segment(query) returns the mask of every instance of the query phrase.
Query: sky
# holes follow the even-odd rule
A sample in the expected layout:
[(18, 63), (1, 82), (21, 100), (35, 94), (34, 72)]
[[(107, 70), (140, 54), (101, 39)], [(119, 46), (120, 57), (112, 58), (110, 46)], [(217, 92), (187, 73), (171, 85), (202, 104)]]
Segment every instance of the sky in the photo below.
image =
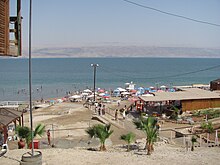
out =
[[(37, 0), (33, 0), (32, 21), (32, 46), (35, 47), (73, 46), (80, 45), (84, 46), (91, 45), (115, 44), (132, 45), (180, 47), (220, 48), (220, 26), (213, 26), (179, 18), (164, 14), (129, 3), (122, 0)], [(167, 12), (211, 23), (220, 24), (220, 0), (134, 0), (130, 0), (136, 3), (158, 9)], [(22, 0), (22, 33), (23, 47), (28, 47), (28, 32), (29, 10), (29, 0)], [(12, 10), (16, 0), (11, 0), (11, 8)], [(10, 10), (11, 14), (16, 11)]]

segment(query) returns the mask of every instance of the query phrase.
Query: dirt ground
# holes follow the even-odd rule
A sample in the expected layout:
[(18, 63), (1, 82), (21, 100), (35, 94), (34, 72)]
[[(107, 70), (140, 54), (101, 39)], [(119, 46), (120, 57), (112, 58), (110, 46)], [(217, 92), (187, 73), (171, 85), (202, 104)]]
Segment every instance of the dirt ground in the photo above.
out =
[[(94, 111), (87, 108), (83, 107), (82, 103), (63, 102), (44, 108), (33, 110), (33, 122), (34, 126), (39, 123), (45, 124), (47, 129), (51, 129), (51, 141), (55, 147), (48, 146), (46, 133), (42, 138), (38, 137), (40, 150), (43, 155), (43, 165), (56, 164), (61, 164), (65, 165), (74, 164), (122, 164), (161, 164), (159, 165), (166, 164), (199, 164), (219, 164), (219, 147), (202, 147), (196, 148), (194, 152), (188, 151), (184, 148), (173, 144), (169, 144), (161, 143), (155, 144), (155, 151), (152, 156), (147, 156), (145, 151), (143, 150), (145, 143), (145, 136), (143, 132), (136, 130), (134, 126), (131, 125), (125, 129), (120, 128), (113, 124), (111, 127), (114, 131), (110, 138), (106, 141), (108, 152), (88, 151), (87, 148), (99, 148), (99, 141), (96, 139), (90, 139), (85, 131), (88, 127), (101, 122), (96, 120), (92, 120), (92, 118)], [(17, 141), (9, 141), (9, 150), (4, 157), (0, 157), (0, 164), (13, 165), (19, 164), (22, 154), (29, 150), (17, 150)], [(126, 152), (126, 147), (125, 143), (119, 139), (121, 135), (131, 131), (136, 131), (137, 135), (136, 137), (137, 141), (133, 145), (135, 148), (130, 152)], [(162, 126), (162, 128), (174, 128), (178, 126), (182, 126), (184, 125), (169, 122), (165, 122)], [(28, 111), (25, 115), (25, 125), (29, 127), (29, 114)], [(110, 104), (106, 106), (112, 110), (119, 107), (115, 104)], [(122, 121), (122, 116), (119, 116), (119, 122), (124, 122), (129, 125), (130, 120)], [(114, 117), (110, 116), (110, 120), (114, 121)], [(170, 137), (170, 132), (167, 132), (167, 136)], [(81, 159), (85, 157), (87, 159)]]

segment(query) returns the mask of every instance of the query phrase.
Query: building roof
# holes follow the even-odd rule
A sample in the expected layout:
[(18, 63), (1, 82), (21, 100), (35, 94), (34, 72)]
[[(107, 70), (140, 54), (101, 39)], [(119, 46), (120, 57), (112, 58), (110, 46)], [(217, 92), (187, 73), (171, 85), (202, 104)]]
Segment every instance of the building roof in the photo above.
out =
[(185, 88), (181, 90), (183, 91), (171, 92), (154, 92), (155, 96), (140, 96), (139, 98), (144, 101), (159, 101), (176, 100), (191, 100), (202, 99), (206, 99), (219, 98), (220, 100), (220, 94), (216, 92), (212, 91), (205, 90), (197, 88)]
[(0, 108), (0, 124), (4, 125), (8, 125), (9, 124), (16, 119), (20, 117), (21, 117), (21, 116), (23, 112), (18, 111), (13, 109), (5, 108)]
[(220, 78), (212, 81), (210, 81), (216, 83), (220, 82)]

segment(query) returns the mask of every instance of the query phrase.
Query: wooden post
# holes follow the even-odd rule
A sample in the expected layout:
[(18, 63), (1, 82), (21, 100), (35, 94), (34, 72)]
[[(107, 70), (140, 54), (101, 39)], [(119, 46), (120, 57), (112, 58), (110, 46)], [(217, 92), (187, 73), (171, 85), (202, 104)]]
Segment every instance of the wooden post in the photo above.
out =
[(186, 138), (184, 134), (183, 139), (183, 144), (185, 147), (186, 143)]
[(218, 145), (219, 144), (218, 139), (218, 130), (216, 130), (215, 141), (215, 145)]
[(202, 145), (202, 138), (200, 134), (200, 148)]
[(24, 117), (22, 112), (21, 119), (22, 120), (21, 124), (22, 128), (24, 125)]
[(4, 143), (5, 145), (8, 137), (8, 133), (7, 126), (3, 126), (4, 132)]
[(207, 133), (207, 148), (209, 145), (208, 146), (209, 143), (209, 133)]
[(186, 144), (186, 151), (188, 151), (189, 146), (188, 141), (187, 139)]
[(172, 140), (172, 131), (171, 129), (170, 140), (171, 142)]

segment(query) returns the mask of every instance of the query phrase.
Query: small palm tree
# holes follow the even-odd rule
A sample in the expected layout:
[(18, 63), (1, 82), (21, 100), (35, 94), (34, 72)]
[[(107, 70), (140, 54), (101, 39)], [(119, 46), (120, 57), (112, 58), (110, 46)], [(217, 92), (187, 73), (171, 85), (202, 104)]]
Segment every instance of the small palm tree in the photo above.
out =
[(131, 132), (127, 133), (129, 134), (121, 135), (120, 139), (126, 141), (128, 143), (127, 147), (127, 151), (130, 151), (130, 144), (134, 141), (135, 135), (135, 134)]
[(210, 134), (214, 132), (214, 128), (212, 122), (208, 122), (207, 126), (206, 127), (208, 133)]
[(134, 120), (133, 122), (136, 126), (136, 128), (140, 129), (145, 132), (146, 136), (146, 147), (145, 147), (147, 150), (147, 155), (151, 155), (151, 154), (153, 151), (154, 150), (153, 145), (157, 138), (158, 132), (158, 130), (156, 126), (157, 122), (156, 118), (152, 117), (148, 117), (147, 119), (143, 118), (137, 119), (139, 120)]
[(194, 145), (196, 141), (197, 143), (197, 138), (194, 136), (192, 136), (191, 139), (192, 144), (191, 149), (191, 151), (194, 151)]
[(205, 130), (207, 126), (207, 123), (206, 122), (202, 122), (200, 126), (203, 130)]
[(33, 134), (33, 140), (37, 135), (42, 136), (45, 132), (45, 126), (42, 124), (38, 124), (35, 129), (36, 130), (32, 131), (31, 130), (30, 128), (25, 126), (23, 127), (19, 126), (16, 128), (16, 132), (20, 138), (24, 138), (26, 142), (28, 148), (29, 144), (30, 146), (31, 138), (32, 138), (31, 133)]
[(86, 131), (87, 134), (92, 138), (94, 137), (99, 139), (101, 144), (100, 149), (100, 151), (104, 151), (106, 150), (105, 143), (106, 139), (110, 137), (110, 136), (113, 132), (113, 130), (110, 130), (111, 125), (109, 124), (105, 125), (99, 124), (97, 124), (93, 126), (88, 128)]
[(25, 142), (23, 140), (24, 138), (27, 144), (28, 140), (28, 139), (30, 131), (29, 127), (23, 126), (25, 127), (17, 126), (15, 132), (16, 130), (16, 132), (18, 135), (20, 139), (20, 142), (19, 140), (18, 145), (19, 149), (24, 147), (25, 146)]
[(173, 110), (174, 110), (170, 117), (170, 119), (172, 119), (177, 120), (178, 116), (179, 110), (177, 107), (173, 106), (172, 105)]
[(208, 136), (209, 138), (210, 134), (214, 132), (214, 128), (212, 122), (208, 122), (208, 123), (203, 122), (201, 125), (201, 127), (202, 129), (207, 131), (207, 141), (209, 139)]

